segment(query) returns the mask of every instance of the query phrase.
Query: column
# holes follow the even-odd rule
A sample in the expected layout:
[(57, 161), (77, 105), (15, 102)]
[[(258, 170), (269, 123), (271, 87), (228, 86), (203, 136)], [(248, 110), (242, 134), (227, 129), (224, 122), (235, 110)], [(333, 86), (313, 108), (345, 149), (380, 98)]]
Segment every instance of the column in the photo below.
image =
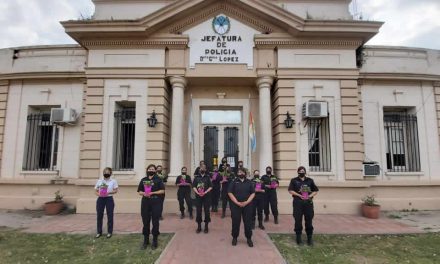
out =
[(259, 139), (257, 138), (258, 142), (259, 154), (259, 161), (260, 173), (264, 174), (266, 166), (273, 166), (272, 136), (271, 104), (271, 89), (273, 82), (273, 78), (269, 76), (264, 76), (257, 79), (257, 86), (259, 90)]
[(180, 171), (183, 164), (183, 140), (184, 128), (183, 124), (184, 116), (184, 90), (187, 84), (185, 77), (174, 76), (170, 78), (170, 83), (172, 87), (172, 116), (171, 131), (170, 154), (170, 176), (176, 176), (180, 175)]

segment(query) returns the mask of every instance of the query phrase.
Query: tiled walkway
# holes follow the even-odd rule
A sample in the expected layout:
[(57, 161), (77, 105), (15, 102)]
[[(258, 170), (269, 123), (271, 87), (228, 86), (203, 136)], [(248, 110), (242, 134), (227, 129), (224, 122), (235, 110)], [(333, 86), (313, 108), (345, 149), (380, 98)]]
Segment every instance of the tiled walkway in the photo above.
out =
[[(219, 213), (213, 213), (209, 234), (195, 234), (196, 223), (192, 220), (186, 219), (180, 220), (177, 214), (165, 214), (165, 220), (161, 221), (160, 231), (164, 233), (175, 233), (174, 237), (160, 258), (160, 263), (206, 263), (207, 259), (209, 264), (222, 263), (234, 264), (261, 263), (284, 263), (283, 259), (270, 240), (266, 232), (271, 233), (293, 233), (293, 220), (291, 215), (280, 216), (280, 225), (275, 225), (272, 220), (265, 224), (267, 232), (256, 229), (253, 236), (255, 248), (249, 248), (242, 234), (236, 247), (232, 247), (230, 233), (231, 221), (229, 216), (221, 220)], [(314, 221), (315, 233), (322, 234), (388, 234), (411, 233), (422, 233), (422, 230), (384, 217), (377, 220), (366, 219), (360, 216), (348, 215), (316, 215)], [(32, 219), (25, 224), (26, 232), (47, 233), (56, 233), (61, 232), (72, 233), (95, 234), (95, 214), (72, 214), (70, 215), (48, 216)], [(115, 234), (128, 233), (139, 233), (142, 226), (140, 215), (136, 214), (116, 214), (115, 219)]]

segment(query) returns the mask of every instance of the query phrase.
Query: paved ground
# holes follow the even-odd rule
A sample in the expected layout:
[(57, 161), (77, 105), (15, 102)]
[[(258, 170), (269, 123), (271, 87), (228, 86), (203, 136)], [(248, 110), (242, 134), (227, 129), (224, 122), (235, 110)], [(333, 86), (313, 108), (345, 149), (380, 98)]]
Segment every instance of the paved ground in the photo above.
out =
[[(271, 233), (293, 233), (293, 223), (292, 216), (288, 215), (280, 216), (280, 225), (275, 225), (272, 220), (265, 224), (267, 232), (256, 229), (253, 238), (255, 247), (251, 249), (247, 247), (244, 235), (240, 237), (237, 247), (231, 247), (230, 224), (230, 217), (221, 220), (219, 213), (213, 213), (209, 234), (195, 234), (196, 223), (192, 220), (186, 219), (180, 220), (177, 214), (171, 214), (165, 215), (165, 220), (161, 221), (160, 232), (176, 234), (160, 258), (160, 263), (205, 263), (208, 258), (210, 264), (224, 263), (226, 256), (228, 264), (267, 263), (283, 263), (284, 261), (270, 240), (266, 232)], [(390, 217), (394, 213), (388, 213), (377, 220), (367, 219), (360, 216), (350, 215), (316, 215), (314, 220), (315, 232), (321, 234), (383, 234), (420, 233), (428, 231), (435, 231), (440, 219), (440, 212), (413, 212), (399, 218), (395, 215)], [(0, 211), (0, 226), (7, 226), (17, 228), (24, 228), (25, 232), (44, 233), (57, 233), (61, 232), (70, 233), (95, 234), (95, 214), (68, 214), (56, 216), (45, 216), (40, 212), (23, 211), (19, 212)], [(116, 214), (115, 219), (115, 234), (140, 232), (142, 225), (140, 215), (136, 214)]]

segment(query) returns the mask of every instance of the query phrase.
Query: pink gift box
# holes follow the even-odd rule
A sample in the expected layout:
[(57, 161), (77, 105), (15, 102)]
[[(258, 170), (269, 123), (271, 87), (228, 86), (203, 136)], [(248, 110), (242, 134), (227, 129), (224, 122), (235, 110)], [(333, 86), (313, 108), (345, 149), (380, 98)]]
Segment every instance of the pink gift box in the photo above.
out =
[(151, 193), (152, 189), (152, 186), (144, 185), (144, 192), (147, 194)]
[(99, 191), (99, 196), (104, 197), (106, 197), (108, 195), (108, 191), (107, 188), (100, 188)]
[(278, 184), (275, 182), (271, 182), (270, 186), (273, 190), (274, 189), (278, 187)]
[(307, 192), (302, 192), (301, 194), (304, 200), (305, 198), (306, 200), (309, 199), (309, 193)]
[(256, 190), (261, 190), (262, 188), (262, 184), (260, 183), (256, 183)]
[(180, 183), (182, 185), (186, 185), (186, 183), (185, 179), (181, 178)]
[(199, 194), (203, 195), (205, 193), (204, 188), (198, 188), (198, 190)]

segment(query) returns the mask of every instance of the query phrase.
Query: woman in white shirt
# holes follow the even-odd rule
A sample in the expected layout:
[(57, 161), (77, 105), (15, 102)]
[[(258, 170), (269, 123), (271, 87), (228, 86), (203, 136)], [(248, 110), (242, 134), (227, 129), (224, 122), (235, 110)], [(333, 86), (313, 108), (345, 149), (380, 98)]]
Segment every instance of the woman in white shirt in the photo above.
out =
[(111, 238), (113, 231), (113, 220), (114, 204), (113, 195), (118, 192), (118, 185), (115, 179), (111, 179), (112, 172), (111, 168), (108, 167), (103, 170), (103, 174), (104, 178), (98, 180), (95, 186), (95, 193), (98, 197), (96, 205), (97, 217), (97, 231), (96, 238), (101, 237), (102, 233), (103, 218), (105, 209), (107, 213), (107, 227), (108, 229), (107, 238)]

